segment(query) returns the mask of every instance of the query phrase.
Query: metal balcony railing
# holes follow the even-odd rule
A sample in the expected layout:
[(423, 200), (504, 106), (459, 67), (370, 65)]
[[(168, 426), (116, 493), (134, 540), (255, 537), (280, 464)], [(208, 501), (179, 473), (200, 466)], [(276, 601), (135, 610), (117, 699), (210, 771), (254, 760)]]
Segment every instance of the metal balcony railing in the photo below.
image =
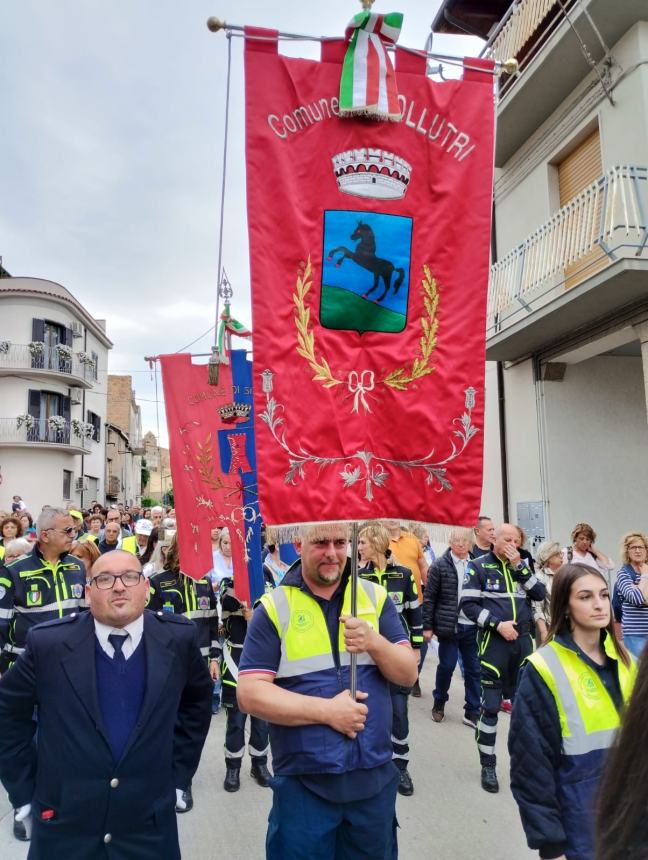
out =
[(14, 417), (0, 418), (0, 445), (23, 444), (55, 444), (83, 449), (89, 452), (91, 448), (91, 440), (74, 432), (69, 421), (65, 421), (57, 426), (45, 418), (27, 420)]
[(645, 254), (648, 237), (648, 167), (619, 166), (613, 168), (585, 189), (524, 241), (491, 267), (487, 317), (487, 335), (491, 336), (518, 319), (521, 308), (530, 313), (553, 297), (612, 263), (620, 256), (641, 256)]
[(40, 350), (31, 348), (26, 344), (16, 344), (0, 339), (0, 370), (25, 370), (34, 369), (66, 374), (82, 379), (90, 383), (94, 381), (94, 369), (92, 364), (82, 361), (76, 353), (68, 355), (55, 347), (43, 346)]

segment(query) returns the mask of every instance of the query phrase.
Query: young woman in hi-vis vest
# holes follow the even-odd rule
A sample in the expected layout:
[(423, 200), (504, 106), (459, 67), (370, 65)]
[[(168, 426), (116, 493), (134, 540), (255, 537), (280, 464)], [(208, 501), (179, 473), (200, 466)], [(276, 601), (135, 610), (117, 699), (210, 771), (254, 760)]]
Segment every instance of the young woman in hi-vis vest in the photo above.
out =
[(565, 564), (555, 574), (551, 597), (551, 621), (545, 645), (529, 657), (521, 678), (514, 705), (509, 735), (509, 749), (511, 757), (511, 788), (518, 805), (528, 844), (545, 860), (593, 860), (596, 798), (602, 770), (635, 679), (636, 665), (626, 649), (616, 640), (608, 584), (599, 570), (583, 565)]

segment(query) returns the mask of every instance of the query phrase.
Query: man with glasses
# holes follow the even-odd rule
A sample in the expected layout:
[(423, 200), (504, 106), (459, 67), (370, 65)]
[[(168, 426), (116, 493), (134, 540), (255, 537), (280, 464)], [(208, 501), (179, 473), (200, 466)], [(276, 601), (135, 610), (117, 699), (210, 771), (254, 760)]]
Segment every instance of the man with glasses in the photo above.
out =
[[(13, 804), (27, 814), (32, 830), (32, 856), (46, 858), (116, 857), (143, 860), (180, 860), (175, 808), (177, 791), (186, 788), (196, 771), (211, 719), (212, 681), (199, 649), (195, 625), (179, 616), (145, 610), (149, 587), (136, 556), (118, 549), (96, 561), (84, 593), (91, 612), (78, 613), (31, 630), (24, 651), (13, 668), (0, 681), (0, 778)], [(32, 742), (38, 726), (38, 746)]]
[[(0, 672), (3, 676), (24, 650), (28, 632), (34, 625), (76, 613), (85, 606), (84, 597), (85, 571), (83, 564), (69, 552), (76, 535), (76, 526), (68, 512), (60, 508), (47, 507), (41, 512), (36, 523), (37, 540), (31, 552), (0, 569)], [(23, 817), (15, 810), (13, 830), (16, 838), (25, 842), (28, 837)]]

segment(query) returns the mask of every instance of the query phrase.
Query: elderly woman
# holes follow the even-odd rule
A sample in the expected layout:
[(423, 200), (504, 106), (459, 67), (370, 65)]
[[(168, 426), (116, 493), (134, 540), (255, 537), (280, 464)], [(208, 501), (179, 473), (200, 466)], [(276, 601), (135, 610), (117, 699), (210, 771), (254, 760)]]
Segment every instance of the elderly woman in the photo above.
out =
[(544, 600), (534, 602), (534, 616), (538, 645), (543, 644), (546, 639), (547, 633), (551, 623), (550, 604), (554, 575), (562, 563), (561, 548), (558, 542), (545, 541), (537, 548), (536, 559), (538, 567), (536, 573), (537, 578), (545, 585), (546, 595)]
[(31, 552), (33, 545), (28, 539), (20, 537), (22, 538), (15, 538), (6, 542), (4, 549), (5, 549), (5, 556), (3, 562), (6, 565), (25, 554)]
[(623, 536), (621, 546), (621, 558), (623, 565), (617, 575), (616, 589), (622, 601), (622, 627), (624, 646), (638, 659), (648, 639), (648, 537), (640, 532), (629, 532)]
[(562, 549), (562, 560), (564, 564), (578, 564), (590, 566), (600, 571), (609, 581), (609, 571), (614, 568), (614, 563), (604, 553), (594, 546), (596, 539), (596, 534), (591, 526), (586, 523), (578, 523), (571, 532), (571, 545)]

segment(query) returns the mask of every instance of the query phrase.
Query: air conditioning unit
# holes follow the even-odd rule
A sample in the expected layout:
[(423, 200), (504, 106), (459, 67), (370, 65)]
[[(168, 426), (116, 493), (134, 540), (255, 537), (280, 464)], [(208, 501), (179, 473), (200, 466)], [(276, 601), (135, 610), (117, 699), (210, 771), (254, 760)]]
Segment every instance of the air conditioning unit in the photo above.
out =
[(75, 486), (76, 491), (82, 492), (89, 490), (89, 481), (88, 477), (80, 477), (76, 479)]
[(70, 398), (72, 404), (82, 404), (82, 389), (77, 387), (70, 388)]
[(74, 338), (78, 338), (83, 336), (83, 325), (77, 321), (73, 321), (71, 324), (72, 333)]

